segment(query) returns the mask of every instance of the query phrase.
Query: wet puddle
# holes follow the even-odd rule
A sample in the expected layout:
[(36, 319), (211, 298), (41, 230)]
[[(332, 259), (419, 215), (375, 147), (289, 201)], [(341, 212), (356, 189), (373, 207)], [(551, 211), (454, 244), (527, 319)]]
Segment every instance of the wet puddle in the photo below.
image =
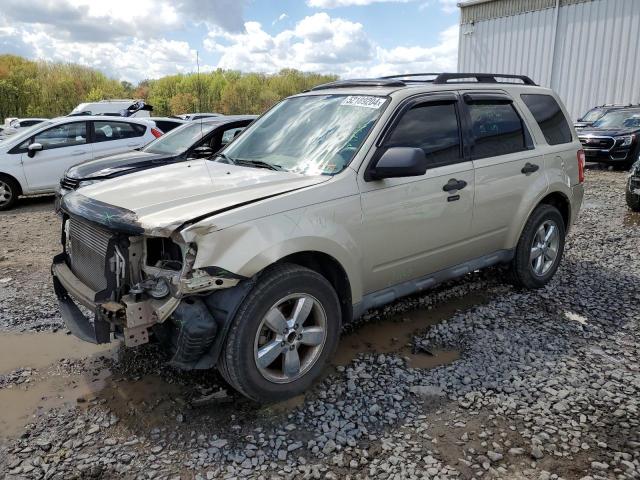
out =
[(0, 373), (9, 373), (20, 368), (34, 368), (39, 370), (30, 377), (27, 382), (0, 389), (0, 438), (19, 435), (27, 423), (49, 409), (66, 405), (75, 405), (78, 398), (101, 391), (105, 386), (110, 373), (105, 369), (96, 369), (78, 374), (61, 372), (58, 363), (61, 359), (81, 359), (89, 357), (114, 356), (118, 344), (95, 345), (81, 341), (72, 336), (61, 333), (35, 333), (23, 334), (1, 333), (0, 338)]
[(440, 365), (450, 363), (459, 358), (459, 353), (455, 351), (444, 351), (434, 350), (429, 353), (421, 352), (413, 354), (411, 342), (413, 335), (452, 316), (457, 312), (485, 302), (487, 297), (480, 293), (470, 293), (462, 297), (443, 302), (430, 309), (420, 309), (407, 312), (394, 316), (379, 322), (364, 324), (354, 332), (343, 336), (333, 359), (334, 365), (347, 365), (360, 353), (390, 353), (402, 355), (408, 359), (409, 366), (413, 368), (433, 368)]
[(111, 355), (117, 350), (118, 343), (96, 345), (82, 341), (73, 336), (62, 333), (46, 333), (0, 333), (0, 374), (10, 372), (20, 368), (41, 368), (63, 359), (79, 359), (98, 354)]

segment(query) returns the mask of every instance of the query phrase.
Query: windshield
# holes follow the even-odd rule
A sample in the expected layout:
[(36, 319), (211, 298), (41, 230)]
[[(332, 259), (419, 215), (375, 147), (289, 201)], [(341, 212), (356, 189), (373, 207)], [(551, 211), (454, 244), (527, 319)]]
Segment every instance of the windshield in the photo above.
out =
[(349, 164), (383, 110), (386, 101), (384, 97), (368, 96), (324, 95), (310, 95), (286, 99), (260, 118), (223, 152), (231, 161), (260, 162), (288, 171), (313, 175), (321, 174), (332, 175), (340, 172)]
[(604, 110), (596, 108), (589, 111), (582, 117), (581, 121), (586, 122), (593, 122), (597, 120), (604, 114)]
[(186, 151), (207, 134), (215, 128), (216, 124), (212, 123), (206, 123), (196, 122), (181, 126), (158, 138), (147, 145), (142, 150), (143, 152), (159, 154), (179, 155)]
[(593, 124), (594, 127), (599, 128), (609, 128), (613, 129), (630, 128), (635, 128), (640, 127), (640, 110), (619, 110), (617, 111), (613, 111), (606, 114), (600, 119)]

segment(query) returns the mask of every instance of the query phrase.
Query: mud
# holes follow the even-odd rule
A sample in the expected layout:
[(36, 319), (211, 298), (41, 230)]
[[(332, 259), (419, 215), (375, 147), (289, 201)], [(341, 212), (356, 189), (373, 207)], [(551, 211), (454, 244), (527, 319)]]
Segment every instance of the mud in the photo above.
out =
[(41, 368), (63, 359), (78, 359), (93, 355), (101, 354), (113, 356), (118, 348), (118, 343), (96, 345), (82, 341), (71, 335), (64, 333), (44, 333), (1, 333), (0, 338), (0, 373), (7, 373), (19, 368)]
[(433, 368), (437, 366), (455, 361), (459, 356), (459, 352), (434, 350), (429, 353), (412, 351), (412, 336), (420, 333), (431, 326), (441, 322), (454, 315), (456, 311), (463, 310), (485, 302), (487, 298), (485, 293), (471, 293), (466, 296), (445, 301), (428, 310), (422, 309), (412, 311), (388, 318), (380, 322), (365, 324), (354, 332), (343, 336), (333, 359), (334, 365), (347, 365), (358, 355), (362, 353), (390, 353), (399, 354), (407, 358), (409, 365), (414, 368)]

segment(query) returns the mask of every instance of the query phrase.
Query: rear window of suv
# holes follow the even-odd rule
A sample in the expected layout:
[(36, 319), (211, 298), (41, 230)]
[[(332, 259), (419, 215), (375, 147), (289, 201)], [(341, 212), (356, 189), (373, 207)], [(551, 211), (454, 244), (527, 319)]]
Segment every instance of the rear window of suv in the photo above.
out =
[(532, 114), (539, 126), (548, 144), (553, 145), (563, 144), (572, 142), (572, 134), (568, 123), (560, 107), (554, 98), (550, 95), (538, 94), (522, 94), (521, 98)]
[(479, 159), (519, 152), (527, 149), (528, 132), (525, 131), (522, 121), (510, 102), (486, 100), (469, 103), (468, 107), (474, 139), (474, 143), (472, 147), (472, 159)]

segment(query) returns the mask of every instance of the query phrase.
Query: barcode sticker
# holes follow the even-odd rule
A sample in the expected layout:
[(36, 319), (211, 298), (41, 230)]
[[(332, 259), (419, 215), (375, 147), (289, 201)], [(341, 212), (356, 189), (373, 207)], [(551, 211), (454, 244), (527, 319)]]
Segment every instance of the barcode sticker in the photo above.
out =
[(384, 104), (385, 100), (384, 98), (372, 96), (349, 96), (340, 104), (343, 106), (348, 106), (363, 107), (377, 109), (381, 107)]

